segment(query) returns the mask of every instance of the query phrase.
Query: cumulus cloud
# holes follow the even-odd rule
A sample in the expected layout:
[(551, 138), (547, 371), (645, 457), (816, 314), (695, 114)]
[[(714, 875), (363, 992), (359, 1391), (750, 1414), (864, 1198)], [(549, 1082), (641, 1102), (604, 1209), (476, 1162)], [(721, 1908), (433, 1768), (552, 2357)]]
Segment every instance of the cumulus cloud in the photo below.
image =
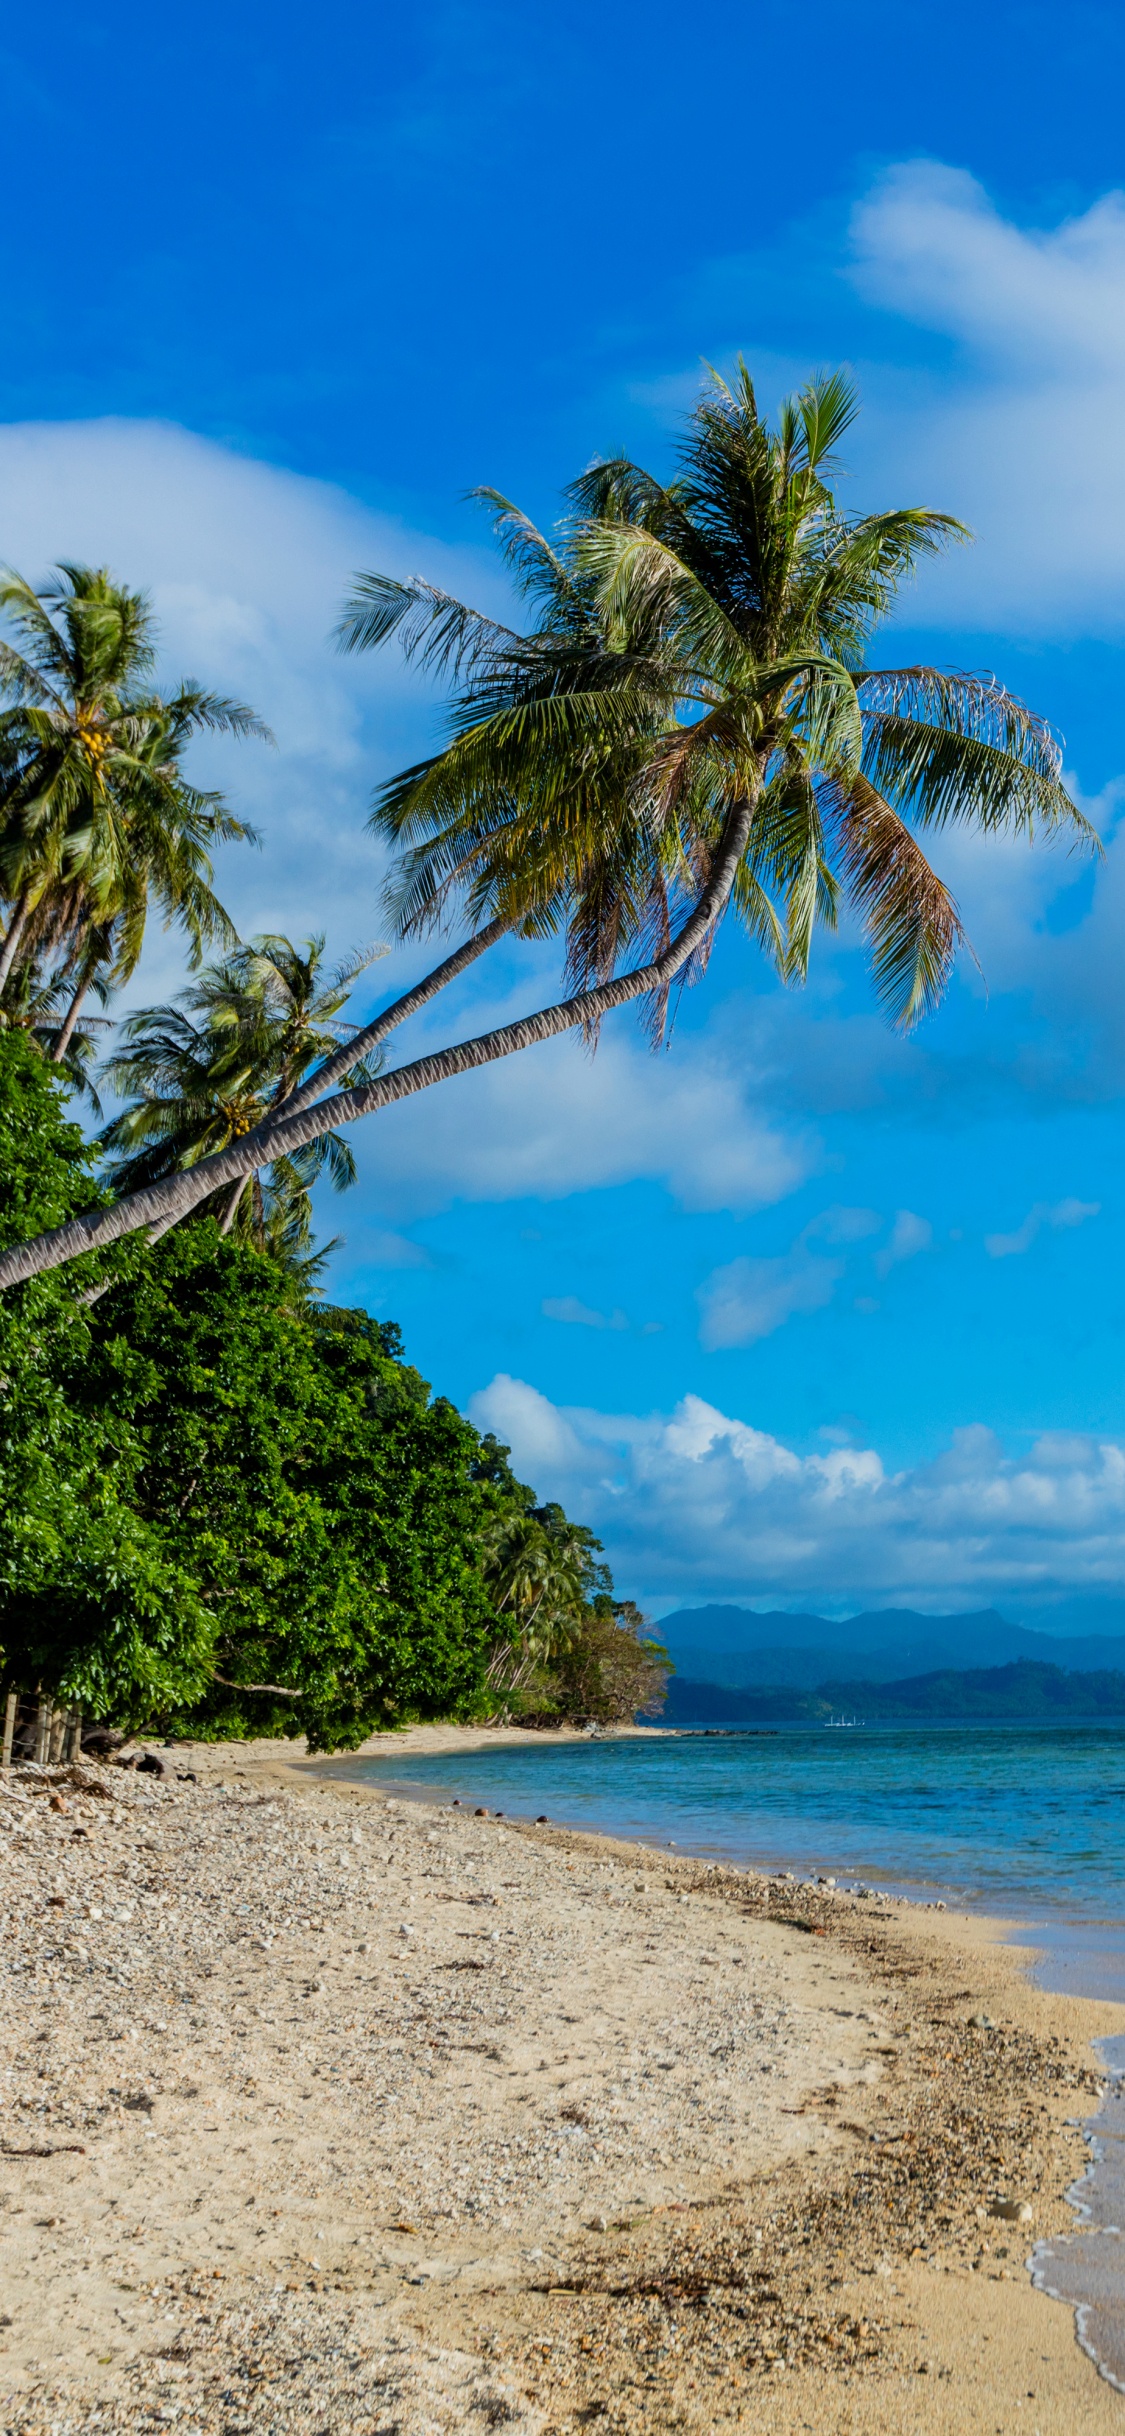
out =
[[(348, 1241), (353, 1256), (372, 1268), (393, 1270), (430, 1268), (433, 1264), (430, 1256), (422, 1246), (396, 1231), (362, 1224), (352, 1229)], [(331, 1216), (331, 1205), (325, 1204), (325, 1216)]]
[(1029, 1250), (1044, 1226), (1054, 1229), (1068, 1229), (1077, 1227), (1100, 1213), (1100, 1203), (1086, 1203), (1074, 1198), (1066, 1198), (1055, 1204), (1036, 1202), (1016, 1231), (1007, 1234), (995, 1233), (985, 1237), (985, 1249), (991, 1258), (998, 1259), (1025, 1254)]
[(468, 1416), (482, 1433), (491, 1433), (511, 1448), (517, 1469), (525, 1469), (537, 1487), (545, 1480), (581, 1478), (597, 1465), (597, 1452), (586, 1445), (557, 1407), (531, 1385), (500, 1372), (487, 1387), (470, 1398)]
[(882, 1223), (880, 1212), (868, 1208), (833, 1205), (811, 1221), (804, 1231), (806, 1241), (819, 1238), (833, 1245), (848, 1245), (862, 1240), (878, 1231)]
[(957, 343), (958, 359), (931, 384), (878, 378), (869, 438), (883, 488), (903, 485), (958, 513), (973, 527), (978, 543), (920, 582), (917, 604), (928, 623), (983, 625), (1019, 633), (1070, 630), (1118, 634), (1125, 616), (1125, 466), (1118, 440), (1120, 383), (1125, 354), (1125, 197), (1110, 192), (1085, 212), (1048, 227), (1026, 227), (1005, 219), (973, 176), (938, 162), (914, 160), (891, 167), (862, 199), (853, 217), (854, 277), (867, 299)]
[(1065, 1433), (1044, 1434), (1023, 1454), (1008, 1452), (990, 1429), (962, 1428), (936, 1460), (893, 1473), (871, 1447), (841, 1445), (807, 1455), (690, 1393), (668, 1414), (624, 1416), (555, 1407), (531, 1385), (503, 1376), (472, 1400), (471, 1416), (510, 1443), (517, 1468), (535, 1480), (538, 1491), (571, 1501), (604, 1537), (620, 1583), (650, 1601), (723, 1599), (917, 1604), (925, 1609), (1014, 1600), (1025, 1611), (1072, 1594), (1117, 1592), (1125, 1565), (1125, 1448), (1116, 1440)]

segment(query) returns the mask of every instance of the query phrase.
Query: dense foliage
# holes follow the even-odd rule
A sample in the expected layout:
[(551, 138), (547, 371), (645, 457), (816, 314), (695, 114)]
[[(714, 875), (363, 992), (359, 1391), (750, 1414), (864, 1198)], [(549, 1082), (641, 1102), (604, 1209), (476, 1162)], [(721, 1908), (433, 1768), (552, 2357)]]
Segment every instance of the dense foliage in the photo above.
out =
[[(0, 1505), (6, 1525), (0, 1562), (0, 1636), (5, 1684), (45, 1690), (123, 1724), (156, 1719), (214, 1734), (305, 1733), (312, 1749), (354, 1745), (377, 1725), (508, 1711), (608, 1721), (651, 1699), (659, 1678), (629, 1616), (616, 1608), (597, 1542), (513, 1479), (504, 1449), (479, 1434), (403, 1360), (397, 1329), (357, 1313), (319, 1306), (293, 1270), (205, 1216), (148, 1246), (119, 1251), (110, 1285), (94, 1296), (79, 1267), (38, 1278), (0, 1301)], [(65, 1090), (25, 1033), (0, 1033), (0, 1194), (14, 1232), (56, 1223), (95, 1191), (89, 1149), (65, 1112)], [(536, 1536), (562, 1551), (561, 1568), (541, 1582), (533, 1620), (509, 1560), (522, 1531), (526, 1565)]]
[[(206, 1677), (212, 1626), (195, 1584), (146, 1522), (133, 1497), (142, 1451), (135, 1416), (146, 1386), (141, 1367), (120, 1340), (107, 1340), (97, 1322), (98, 1306), (84, 1303), (84, 1263), (65, 1278), (43, 1277), (0, 1301), (0, 1634), (6, 1682), (60, 1689), (88, 1710), (129, 1715), (178, 1706), (198, 1695)], [(36, 1046), (19, 1031), (0, 1035), (0, 1196), (12, 1227), (29, 1233), (90, 1202), (93, 1185), (89, 1152), (62, 1106), (63, 1094)], [(132, 1249), (117, 1268), (138, 1259)]]

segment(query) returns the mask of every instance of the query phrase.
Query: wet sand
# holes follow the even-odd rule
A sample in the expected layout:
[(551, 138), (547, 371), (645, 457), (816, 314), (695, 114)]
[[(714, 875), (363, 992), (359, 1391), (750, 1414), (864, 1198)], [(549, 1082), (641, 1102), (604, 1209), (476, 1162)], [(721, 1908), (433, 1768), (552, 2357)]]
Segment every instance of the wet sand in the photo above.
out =
[(1033, 2288), (1024, 2265), (1035, 2240), (1074, 2230), (1064, 2193), (1087, 2159), (1075, 2122), (1098, 2103), (1091, 2038), (1125, 2029), (1121, 2009), (1038, 1993), (993, 1923), (860, 1899), (558, 1829), (501, 1823), (327, 1779), (294, 1745), (162, 1749), (163, 1780), (105, 1768), (51, 1791), (23, 1769), (0, 1781), (0, 1852), (9, 1964), (0, 2173), (4, 2268), (0, 2368), (7, 2430), (177, 2429), (417, 2436), (500, 2427), (534, 2436), (585, 2428), (912, 2436), (910, 2432), (1122, 2430), (1125, 2405), (1076, 2344), (1072, 2311)]

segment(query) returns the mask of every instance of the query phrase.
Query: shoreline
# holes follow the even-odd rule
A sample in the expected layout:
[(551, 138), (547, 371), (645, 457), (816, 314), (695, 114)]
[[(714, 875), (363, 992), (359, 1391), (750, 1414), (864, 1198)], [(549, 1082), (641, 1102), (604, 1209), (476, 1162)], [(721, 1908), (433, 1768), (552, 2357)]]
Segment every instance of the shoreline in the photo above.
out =
[[(355, 2356), (331, 2436), (390, 2405), (404, 2432), (509, 2424), (516, 2436), (561, 2436), (597, 2416), (610, 2429), (913, 2432), (1120, 2429), (1120, 2401), (1075, 2342), (1072, 2311), (1033, 2288), (1022, 2262), (1036, 2240), (1076, 2229), (1064, 2195), (1089, 2161), (1073, 2119), (1097, 2102), (1089, 2040), (1125, 2030), (1123, 2008), (1032, 1988), (1029, 1950), (997, 1942), (1006, 1924), (903, 1902), (880, 1904), (579, 1830), (480, 1819), (325, 1774), (291, 1745), (179, 1745), (161, 1752), (169, 1779), (83, 1768), (106, 1792), (63, 1791), (64, 1813), (13, 1771), (4, 1854), (24, 1903), (14, 2096), (3, 2139), (11, 2327), (0, 2332), (12, 2430), (41, 2427), (131, 2429), (174, 2416), (188, 2428), (319, 2429), (325, 2348)], [(96, 1924), (59, 1943), (59, 1912), (125, 1870), (139, 1881), (112, 1940)], [(360, 1757), (465, 1745), (463, 1728), (375, 1738)], [(276, 2378), (297, 2353), (323, 2370), (303, 2396)], [(209, 2389), (209, 2363), (245, 2397), (241, 2419)], [(81, 2013), (87, 2038), (63, 2055), (58, 2022)], [(1031, 2226), (990, 2211), (1032, 2207)], [(61, 2136), (28, 2141), (29, 2120)]]

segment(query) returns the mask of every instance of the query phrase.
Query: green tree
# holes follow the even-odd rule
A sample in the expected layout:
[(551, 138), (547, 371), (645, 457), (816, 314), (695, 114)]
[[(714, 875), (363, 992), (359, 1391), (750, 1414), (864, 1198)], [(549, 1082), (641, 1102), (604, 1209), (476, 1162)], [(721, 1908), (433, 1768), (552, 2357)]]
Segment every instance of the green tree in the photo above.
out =
[(144, 1451), (133, 1489), (138, 1512), (171, 1559), (189, 1569), (215, 1624), (213, 1681), (194, 1719), (202, 1731), (307, 1733), (314, 1748), (353, 1745), (378, 1725), (467, 1712), (479, 1706), (494, 1617), (478, 1559), (486, 1497), (472, 1471), (477, 1435), (396, 1353), (397, 1336), (363, 1314), (315, 1308), (273, 1262), (204, 1219), (171, 1235), (99, 1305), (106, 1337), (147, 1368), (152, 1388), (140, 1425)]
[(671, 1665), (664, 1647), (647, 1632), (645, 1620), (634, 1604), (599, 1595), (585, 1608), (580, 1627), (562, 1643), (541, 1679), (539, 1703), (535, 1705), (535, 1684), (530, 1691), (535, 1723), (563, 1722), (609, 1726), (630, 1722), (638, 1716), (656, 1717), (664, 1707)]
[(659, 1033), (670, 986), (700, 974), (731, 904), (767, 954), (793, 980), (805, 974), (815, 921), (833, 922), (841, 897), (854, 905), (867, 933), (876, 989), (894, 1021), (913, 1023), (941, 996), (962, 935), (956, 907), (921, 841), (954, 822), (992, 833), (1097, 840), (1062, 786), (1059, 746), (1046, 725), (995, 683), (926, 667), (872, 668), (868, 648), (918, 561), (965, 535), (954, 519), (920, 507), (849, 519), (834, 497), (835, 450), (855, 412), (855, 396), (840, 375), (810, 383), (768, 426), (744, 368), (732, 388), (713, 382), (689, 422), (675, 479), (664, 484), (624, 459), (598, 466), (571, 488), (568, 519), (552, 545), (498, 495), (487, 493), (510, 564), (533, 614), (528, 632), (502, 627), (430, 586), (363, 576), (342, 625), (345, 644), (359, 650), (397, 638), (411, 658), (454, 679), (450, 743), (383, 789), (374, 818), (403, 854), (394, 896), (403, 935), (469, 914), (470, 938), (351, 1044), (366, 1053), (506, 930), (528, 938), (564, 931), (572, 995), (478, 1037), (420, 1057), (353, 1089), (336, 1090), (346, 1063), (332, 1056), (246, 1141), (0, 1262), (0, 1285), (168, 1217), (264, 1163), (412, 1093), (579, 1026), (591, 1035), (610, 1011), (639, 1000)]
[(8, 903), (8, 922), (0, 949), (0, 1005), (22, 963), (42, 967), (56, 957), (70, 983), (69, 1002), (54, 1043), (52, 1057), (63, 1062), (84, 997), (99, 972), (117, 984), (130, 978), (140, 955), (150, 902), (185, 929), (196, 962), (208, 940), (233, 938), (232, 926), (213, 890), (210, 850), (215, 843), (254, 836), (217, 793), (202, 791), (187, 779), (182, 764), (188, 743), (202, 731), (268, 735), (247, 707), (186, 682), (167, 700), (151, 689), (155, 651), (152, 615), (146, 598), (116, 583), (107, 570), (68, 565), (39, 593), (14, 573), (0, 583), (0, 610), (16, 640), (0, 643), (0, 688), (9, 705), (0, 714), (0, 887)]

